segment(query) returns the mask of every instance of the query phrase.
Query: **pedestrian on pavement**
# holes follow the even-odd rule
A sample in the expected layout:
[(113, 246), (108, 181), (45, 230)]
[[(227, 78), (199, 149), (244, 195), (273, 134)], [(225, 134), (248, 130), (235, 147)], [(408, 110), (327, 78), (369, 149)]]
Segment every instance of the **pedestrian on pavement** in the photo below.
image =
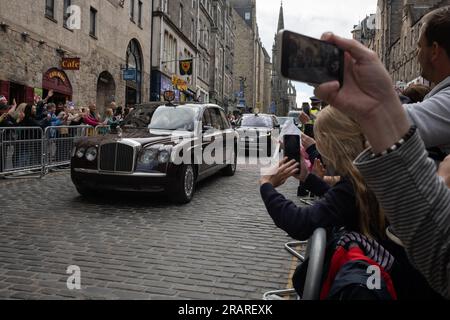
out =
[(91, 103), (90, 105), (89, 103), (89, 110), (87, 114), (84, 119), (84, 123), (90, 126), (95, 127), (101, 124), (100, 116), (97, 112), (96, 105), (95, 103)]
[[(316, 95), (327, 101), (334, 107), (349, 115), (359, 123), (372, 148), (366, 150), (355, 160), (355, 164), (364, 177), (369, 187), (373, 190), (386, 214), (393, 230), (407, 251), (410, 261), (425, 277), (430, 285), (444, 297), (449, 298), (450, 286), (450, 191), (442, 180), (436, 173), (436, 167), (433, 161), (429, 159), (423, 142), (416, 127), (412, 126), (407, 116), (407, 108), (403, 108), (393, 87), (391, 77), (376, 54), (357, 41), (342, 38), (327, 32), (322, 36), (322, 40), (332, 43), (345, 51), (345, 65), (344, 84), (341, 89), (339, 82), (335, 81), (320, 85), (315, 91)], [(435, 40), (433, 44), (435, 59), (442, 60), (443, 50)], [(440, 95), (443, 100), (434, 98), (435, 102), (444, 102), (445, 95), (441, 91)], [(447, 15), (449, 9), (445, 8), (438, 16)], [(431, 17), (437, 14), (432, 12)]]
[(36, 103), (36, 117), (34, 117), (38, 120), (42, 120), (48, 117), (46, 111), (48, 107), (49, 106), (46, 107), (47, 104), (49, 100), (53, 97), (54, 93), (54, 91), (50, 89), (45, 99), (36, 99), (38, 100)]
[(0, 96), (0, 112), (3, 112), (7, 110), (8, 108), (8, 101), (5, 96), (1, 95)]

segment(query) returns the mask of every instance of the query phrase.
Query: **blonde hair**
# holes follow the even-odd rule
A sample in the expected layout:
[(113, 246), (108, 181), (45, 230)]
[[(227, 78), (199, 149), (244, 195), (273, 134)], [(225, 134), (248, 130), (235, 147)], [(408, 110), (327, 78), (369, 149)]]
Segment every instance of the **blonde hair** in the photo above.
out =
[(384, 238), (386, 223), (386, 218), (378, 202), (374, 193), (369, 189), (362, 176), (353, 163), (360, 153), (366, 149), (366, 139), (358, 123), (335, 108), (329, 107), (322, 110), (317, 117), (314, 128), (314, 132), (318, 150), (326, 164), (333, 167), (336, 171), (336, 173), (351, 180), (355, 191), (356, 203), (359, 214), (358, 219), (359, 232), (369, 237)]
[(112, 117), (114, 115), (113, 110), (112, 108), (106, 108), (105, 112), (105, 116), (107, 116)]

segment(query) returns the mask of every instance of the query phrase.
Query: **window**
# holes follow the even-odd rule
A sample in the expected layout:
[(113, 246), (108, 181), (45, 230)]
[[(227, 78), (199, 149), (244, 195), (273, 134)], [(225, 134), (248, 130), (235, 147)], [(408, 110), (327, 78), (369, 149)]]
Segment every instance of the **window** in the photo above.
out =
[(219, 30), (222, 30), (223, 26), (222, 17), (222, 12), (220, 8), (218, 8), (218, 18), (217, 16)]
[(166, 13), (168, 12), (168, 0), (161, 0), (161, 10)]
[(245, 15), (245, 20), (250, 20), (251, 18), (251, 13), (250, 12), (246, 12)]
[(203, 113), (203, 118), (202, 123), (203, 121), (203, 126), (208, 126), (212, 127), (212, 121), (211, 116), (209, 110), (205, 110), (204, 115)]
[(97, 11), (95, 8), (91, 7), (90, 10), (90, 35), (94, 37), (96, 37), (97, 26), (97, 22), (96, 20), (97, 16)]
[(224, 129), (230, 129), (231, 127), (231, 126), (228, 119), (227, 118), (227, 117), (224, 112), (225, 111), (220, 110), (219, 109), (222, 120)]
[(54, 0), (46, 0), (45, 15), (50, 18), (54, 19)]
[(171, 35), (166, 31), (164, 35), (164, 53), (163, 64), (167, 69), (170, 73), (174, 74), (176, 73), (177, 61), (177, 40)]
[(183, 27), (183, 11), (184, 13), (183, 9), (183, 5), (180, 3), (179, 19), (179, 26), (181, 30)]
[(132, 21), (134, 21), (135, 5), (135, 0), (130, 0), (130, 17)]
[(143, 4), (140, 0), (138, 3), (138, 26), (141, 27), (142, 27), (142, 10)]
[(210, 113), (212, 127), (217, 130), (223, 130), (223, 126), (219, 110), (220, 109), (212, 108), (210, 109), (209, 110), (209, 115)]
[(71, 5), (71, 0), (64, 0), (63, 13), (63, 24), (66, 28), (67, 27), (67, 23), (69, 16), (70, 18), (70, 13), (67, 13), (68, 7), (72, 6)]
[(195, 39), (194, 40), (195, 35), (195, 22), (193, 17), (191, 20), (191, 23), (190, 38), (193, 42)]

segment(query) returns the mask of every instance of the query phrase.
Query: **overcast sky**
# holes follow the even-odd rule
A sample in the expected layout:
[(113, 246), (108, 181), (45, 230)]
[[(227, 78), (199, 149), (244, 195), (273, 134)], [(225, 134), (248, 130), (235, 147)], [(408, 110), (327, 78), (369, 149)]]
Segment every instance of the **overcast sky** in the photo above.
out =
[[(317, 38), (320, 38), (321, 34), (326, 31), (332, 31), (339, 35), (351, 38), (352, 34), (353, 26), (370, 14), (376, 13), (377, 0), (347, 0), (343, 1), (337, 0), (283, 0), (285, 28), (293, 31)], [(257, 0), (257, 20), (259, 28), (260, 36), (265, 47), (271, 56), (272, 48), (277, 27), (280, 5), (280, 1), (276, 0)], [(296, 83), (297, 91), (297, 101), (300, 107), (302, 102), (309, 101), (308, 98), (313, 95), (313, 88), (304, 84)]]

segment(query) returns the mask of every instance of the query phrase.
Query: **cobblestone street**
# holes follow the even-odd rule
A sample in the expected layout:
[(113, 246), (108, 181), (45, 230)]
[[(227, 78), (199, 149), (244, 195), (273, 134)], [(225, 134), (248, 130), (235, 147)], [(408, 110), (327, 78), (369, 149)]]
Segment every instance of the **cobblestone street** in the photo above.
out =
[[(0, 180), (1, 209), (0, 222), (0, 298), (27, 299), (179, 299), (260, 299), (265, 291), (286, 288), (292, 263), (291, 257), (283, 248), (283, 244), (291, 239), (282, 231), (276, 228), (266, 211), (260, 197), (257, 183), (259, 171), (257, 166), (240, 166), (235, 177), (227, 178), (217, 175), (201, 183), (191, 204), (177, 207), (158, 195), (145, 199), (133, 197), (108, 199), (86, 200), (80, 197), (73, 186), (68, 172), (53, 173), (43, 179), (9, 180)], [(81, 268), (81, 290), (68, 290), (66, 283), (69, 275), (65, 272), (70, 264)], [(296, 190), (295, 181), (290, 181), (282, 190), (285, 194), (295, 196)]]

